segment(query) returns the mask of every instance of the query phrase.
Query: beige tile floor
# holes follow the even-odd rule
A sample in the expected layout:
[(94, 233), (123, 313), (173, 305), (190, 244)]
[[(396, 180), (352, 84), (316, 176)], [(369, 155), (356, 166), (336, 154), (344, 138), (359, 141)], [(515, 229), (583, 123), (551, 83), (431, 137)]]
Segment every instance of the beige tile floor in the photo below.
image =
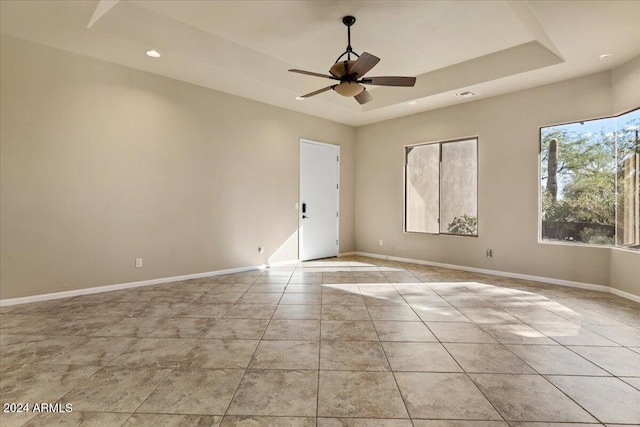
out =
[(526, 281), (360, 257), (344, 257), (297, 265), (2, 308), (0, 312), (0, 399), (1, 403), (71, 402), (72, 413), (0, 413), (1, 427), (22, 426), (316, 426), (448, 427), (640, 425), (640, 305), (613, 295)]

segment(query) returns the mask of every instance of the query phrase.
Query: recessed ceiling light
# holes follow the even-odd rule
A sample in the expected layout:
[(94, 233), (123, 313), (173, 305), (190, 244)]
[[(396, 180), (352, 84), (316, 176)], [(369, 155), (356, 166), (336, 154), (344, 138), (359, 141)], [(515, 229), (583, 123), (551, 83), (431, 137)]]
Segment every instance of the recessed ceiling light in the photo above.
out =
[(612, 54), (610, 53), (607, 53), (599, 55), (598, 59), (601, 60), (606, 60), (612, 57)]
[(412, 101), (408, 102), (408, 104), (409, 105), (413, 106), (418, 104), (418, 102), (416, 101)]
[(153, 58), (157, 58), (161, 57), (161, 54), (155, 50), (148, 50), (150, 51), (146, 51), (146, 55)]
[(464, 99), (476, 96), (481, 94), (479, 91), (475, 90), (470, 90), (466, 91), (460, 92), (454, 94), (455, 97), (462, 99)]
[(296, 100), (303, 100), (306, 99), (302, 96), (298, 96), (297, 95)]

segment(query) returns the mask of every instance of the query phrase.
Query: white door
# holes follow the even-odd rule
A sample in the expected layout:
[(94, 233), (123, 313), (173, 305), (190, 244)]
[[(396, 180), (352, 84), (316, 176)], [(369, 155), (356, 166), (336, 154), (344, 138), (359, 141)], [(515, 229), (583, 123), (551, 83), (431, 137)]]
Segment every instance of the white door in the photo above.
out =
[(307, 260), (337, 256), (338, 252), (339, 217), (339, 146), (306, 140), (300, 140), (300, 162), (299, 237), (300, 260)]

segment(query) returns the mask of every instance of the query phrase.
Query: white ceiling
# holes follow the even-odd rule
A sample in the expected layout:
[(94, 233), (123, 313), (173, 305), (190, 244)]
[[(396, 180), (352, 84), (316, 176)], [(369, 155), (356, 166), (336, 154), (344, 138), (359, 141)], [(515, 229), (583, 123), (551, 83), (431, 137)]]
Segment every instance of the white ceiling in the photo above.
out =
[[(474, 88), (483, 94), (476, 99), (510, 92), (614, 68), (640, 54), (640, 1), (524, 1), (520, 0), (472, 1), (326, 1), (119, 0), (1, 0), (0, 29), (2, 33), (305, 113), (356, 126), (464, 102), (452, 96), (457, 92)], [(296, 96), (327, 86), (329, 80), (286, 72), (290, 67), (325, 73), (346, 48), (346, 28), (340, 20), (347, 14), (355, 15), (358, 21), (352, 28), (352, 46), (358, 54), (366, 51), (383, 59), (368, 75), (399, 75), (418, 76), (415, 88), (368, 87), (375, 101), (361, 106), (354, 100), (330, 91), (302, 101), (295, 100)], [(162, 58), (152, 59), (144, 54), (149, 48), (162, 52)], [(597, 58), (604, 53), (613, 53), (612, 57), (604, 62)]]

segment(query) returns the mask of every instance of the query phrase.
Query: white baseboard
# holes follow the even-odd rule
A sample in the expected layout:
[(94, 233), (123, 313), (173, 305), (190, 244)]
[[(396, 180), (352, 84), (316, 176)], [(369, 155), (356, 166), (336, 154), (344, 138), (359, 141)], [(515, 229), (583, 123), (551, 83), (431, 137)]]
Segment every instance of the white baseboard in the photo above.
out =
[(87, 288), (23, 297), (7, 299), (0, 299), (0, 307), (64, 298), (105, 292), (142, 287), (160, 284), (215, 276), (242, 272), (265, 268), (265, 264), (260, 266), (251, 266), (199, 273), (177, 276), (125, 283)]
[(368, 253), (360, 252), (356, 252), (357, 255), (366, 256), (374, 258), (391, 260), (445, 268), (499, 276), (515, 278), (553, 284), (571, 287), (604, 292), (612, 292), (611, 288), (608, 286), (571, 281), (559, 279), (544, 277), (494, 270), (470, 267), (457, 265), (405, 258)]
[(623, 291), (612, 287), (611, 286), (610, 291), (611, 293), (624, 298), (640, 303), (640, 296)]

